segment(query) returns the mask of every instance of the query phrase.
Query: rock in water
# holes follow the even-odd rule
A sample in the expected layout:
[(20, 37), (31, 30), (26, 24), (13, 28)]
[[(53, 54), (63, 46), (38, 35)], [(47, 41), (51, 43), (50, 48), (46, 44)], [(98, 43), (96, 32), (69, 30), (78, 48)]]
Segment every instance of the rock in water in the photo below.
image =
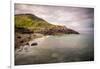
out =
[(33, 46), (37, 45), (37, 43), (32, 43), (31, 46)]
[(25, 44), (29, 46), (29, 43), (27, 43)]

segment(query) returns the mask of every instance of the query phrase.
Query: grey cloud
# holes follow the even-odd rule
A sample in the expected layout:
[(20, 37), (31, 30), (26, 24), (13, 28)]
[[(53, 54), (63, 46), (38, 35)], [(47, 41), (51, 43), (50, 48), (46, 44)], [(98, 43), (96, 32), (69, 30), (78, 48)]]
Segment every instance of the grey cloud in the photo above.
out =
[[(15, 14), (19, 14), (28, 13), (34, 14), (39, 17), (44, 19), (49, 22), (55, 24), (63, 24), (67, 26), (68, 27), (70, 27), (77, 30), (77, 28), (83, 28), (81, 29), (85, 28), (84, 29), (89, 27), (93, 27), (94, 13), (94, 9), (92, 8), (88, 8), (76, 7), (62, 6), (55, 6), (43, 5), (39, 5), (25, 4), (15, 4)], [(77, 25), (74, 25), (75, 24)]]

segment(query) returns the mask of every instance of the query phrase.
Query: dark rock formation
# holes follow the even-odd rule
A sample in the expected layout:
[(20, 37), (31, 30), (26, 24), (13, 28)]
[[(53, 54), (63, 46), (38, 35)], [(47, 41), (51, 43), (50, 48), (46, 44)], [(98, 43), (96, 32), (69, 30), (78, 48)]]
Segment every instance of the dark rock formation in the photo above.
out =
[(65, 27), (66, 26), (56, 26), (51, 28), (47, 29), (49, 28), (39, 31), (38, 33), (40, 33), (46, 35), (51, 35), (64, 34), (79, 34), (79, 32), (73, 30)]
[(29, 43), (27, 43), (25, 44), (29, 46)]
[[(18, 32), (24, 34), (32, 34), (33, 32), (33, 31), (26, 28), (21, 28), (15, 27), (15, 32)], [(20, 38), (20, 37), (19, 36), (19, 38)]]
[(35, 46), (39, 44), (36, 43), (32, 43), (31, 46)]

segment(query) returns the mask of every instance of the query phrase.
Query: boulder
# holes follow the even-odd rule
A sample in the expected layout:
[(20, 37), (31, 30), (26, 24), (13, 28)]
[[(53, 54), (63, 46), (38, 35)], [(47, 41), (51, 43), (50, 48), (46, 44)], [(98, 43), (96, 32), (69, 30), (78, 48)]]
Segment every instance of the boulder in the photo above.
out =
[(32, 43), (31, 46), (39, 45), (37, 43)]

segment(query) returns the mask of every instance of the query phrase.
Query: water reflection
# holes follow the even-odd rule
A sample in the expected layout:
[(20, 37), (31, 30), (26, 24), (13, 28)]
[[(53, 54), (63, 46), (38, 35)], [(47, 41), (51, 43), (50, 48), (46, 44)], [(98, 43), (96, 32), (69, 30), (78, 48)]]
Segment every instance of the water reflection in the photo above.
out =
[(67, 62), (82, 61), (92, 61), (94, 58), (94, 49), (93, 44), (94, 46), (93, 39), (93, 35), (87, 34), (83, 34), (79, 35), (71, 35), (55, 36), (49, 36), (38, 39), (35, 40), (30, 42), (31, 43), (35, 41), (38, 42), (38, 45), (36, 46), (31, 47), (33, 46), (28, 47), (30, 46), (24, 46), (24, 49), (23, 47), (20, 51), (16, 50), (15, 55), (15, 63), (16, 65), (31, 64), (35, 64), (50, 63), (63, 62)]

